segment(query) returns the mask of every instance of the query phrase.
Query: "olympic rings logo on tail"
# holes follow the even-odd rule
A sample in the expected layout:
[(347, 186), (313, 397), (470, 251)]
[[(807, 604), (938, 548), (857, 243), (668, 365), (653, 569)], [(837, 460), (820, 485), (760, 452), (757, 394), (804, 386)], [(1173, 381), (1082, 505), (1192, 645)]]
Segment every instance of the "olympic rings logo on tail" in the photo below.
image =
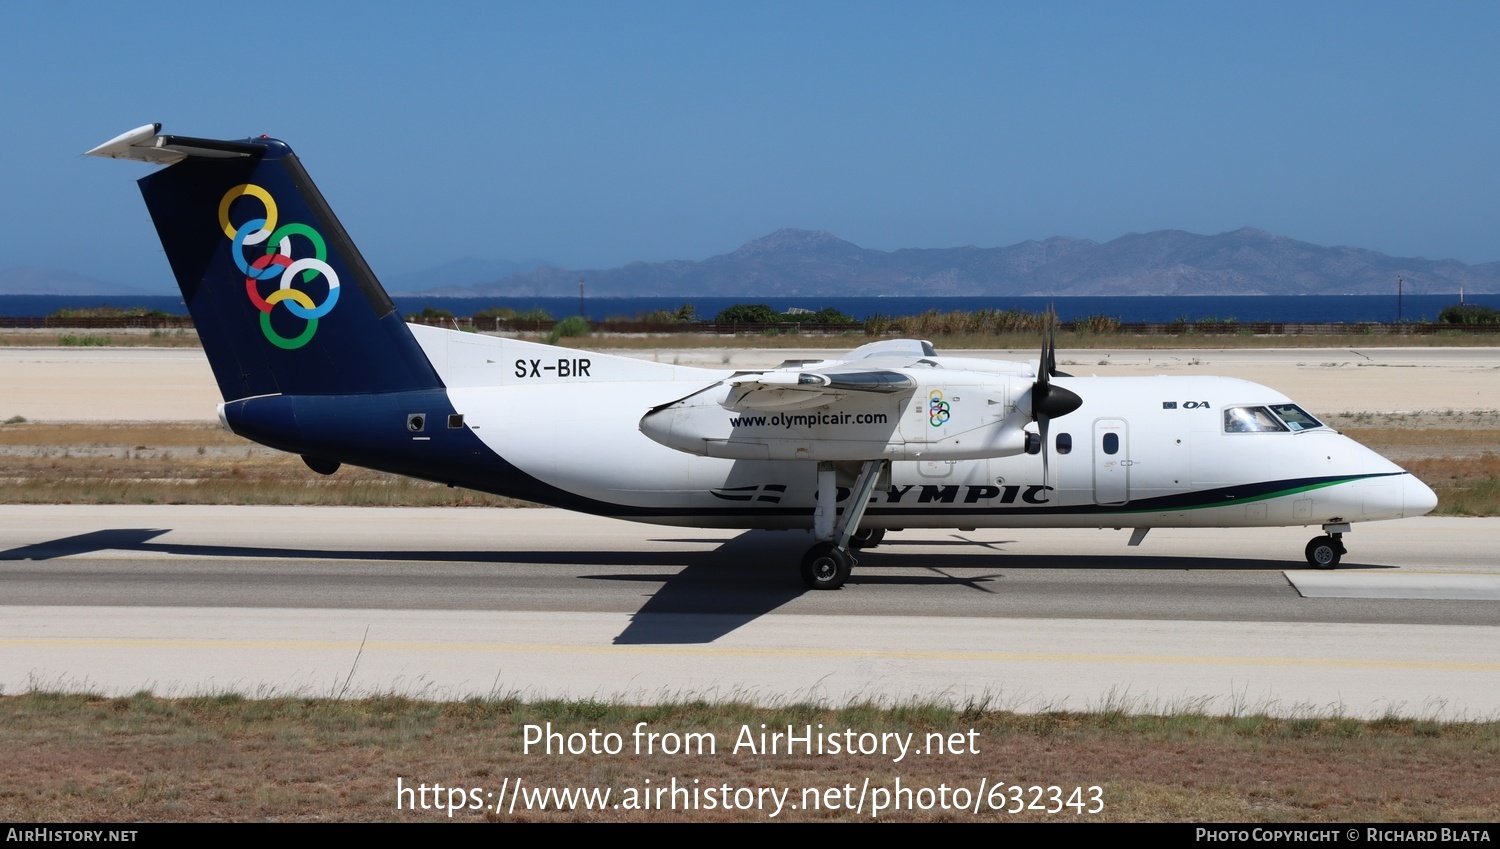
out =
[[(277, 203), (264, 188), (253, 184), (241, 184), (230, 189), (221, 200), (218, 211), (219, 226), (233, 244), (233, 258), (240, 271), (246, 275), (246, 292), (251, 302), (260, 312), (260, 326), (268, 341), (286, 351), (306, 346), (316, 332), (319, 319), (328, 314), (338, 302), (340, 284), (336, 273), (327, 262), (327, 248), (323, 236), (307, 224), (291, 223), (278, 227)], [(308, 322), (301, 334), (290, 338), (279, 335), (271, 325), (271, 313), (276, 304), (283, 304), (292, 315)], [(235, 200), (246, 196), (259, 200), (264, 209), (264, 216), (246, 221), (236, 229), (230, 222), (229, 211)], [(299, 273), (303, 283), (311, 283), (321, 274), (327, 282), (327, 294), (322, 304), (315, 304), (312, 298), (296, 286)], [(293, 238), (300, 238), (309, 243), (313, 256), (293, 259)], [(259, 282), (279, 277), (279, 288), (262, 298)], [(265, 244), (264, 254), (248, 261), (245, 257), (245, 247)]]

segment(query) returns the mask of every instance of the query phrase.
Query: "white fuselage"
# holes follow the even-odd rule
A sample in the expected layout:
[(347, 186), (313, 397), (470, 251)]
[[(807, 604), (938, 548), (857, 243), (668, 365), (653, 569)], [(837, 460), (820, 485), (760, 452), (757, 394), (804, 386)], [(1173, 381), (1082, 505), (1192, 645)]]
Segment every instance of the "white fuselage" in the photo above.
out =
[[(696, 412), (693, 427), (716, 427), (719, 416), (725, 436), (748, 431), (766, 435), (786, 460), (704, 456), (663, 444), (641, 432), (643, 415), (729, 379), (734, 372), (665, 365), (628, 358), (414, 326), (415, 335), (446, 384), (455, 409), (486, 447), (537, 480), (596, 503), (595, 511), (665, 524), (749, 528), (810, 528), (817, 491), (817, 464), (797, 457), (798, 440), (817, 446), (869, 441), (882, 426), (901, 446), (882, 455), (891, 458), (889, 474), (874, 490), (862, 527), (1215, 527), (1335, 524), (1421, 515), (1436, 504), (1430, 489), (1383, 457), (1326, 427), (1282, 432), (1230, 432), (1223, 411), (1238, 406), (1290, 404), (1284, 395), (1245, 380), (1212, 377), (1058, 378), (1053, 381), (1084, 399), (1081, 407), (1049, 424), (1049, 479), (1044, 482), (1042, 456), (1027, 453), (956, 459), (985, 439), (985, 421), (997, 428), (1027, 402), (1005, 382), (1030, 369), (1024, 364), (941, 357), (919, 393), (858, 400), (854, 413), (840, 406), (761, 413), (757, 421), (713, 403)], [(965, 431), (944, 436), (928, 432), (928, 396), (936, 387)], [(841, 468), (839, 500), (845, 501), (854, 470)], [(995, 384), (986, 387), (974, 375), (994, 374)]]

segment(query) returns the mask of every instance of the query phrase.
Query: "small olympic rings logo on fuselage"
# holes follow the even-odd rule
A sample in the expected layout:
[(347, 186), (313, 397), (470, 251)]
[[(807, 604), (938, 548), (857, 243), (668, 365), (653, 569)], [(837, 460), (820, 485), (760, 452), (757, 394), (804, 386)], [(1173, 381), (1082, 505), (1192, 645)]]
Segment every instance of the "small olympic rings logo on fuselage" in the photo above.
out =
[[(233, 258), (240, 271), (245, 274), (247, 296), (260, 313), (260, 323), (263, 333), (272, 344), (287, 350), (297, 349), (307, 344), (316, 332), (319, 319), (328, 314), (338, 302), (340, 284), (336, 273), (327, 262), (327, 247), (322, 235), (308, 225), (295, 223), (278, 226), (277, 203), (264, 188), (253, 184), (241, 184), (230, 189), (221, 200), (218, 213), (220, 227), (233, 244)], [(308, 323), (300, 335), (289, 338), (276, 333), (271, 322), (271, 311), (280, 302), (294, 316)], [(248, 220), (236, 229), (230, 222), (229, 212), (234, 200), (247, 196), (259, 200), (264, 208), (264, 217)], [(303, 283), (310, 283), (322, 274), (327, 284), (327, 294), (322, 304), (315, 304), (310, 296), (296, 287), (298, 273)], [(293, 239), (301, 237), (310, 245), (313, 257), (293, 259)], [(259, 282), (279, 277), (279, 287), (268, 296), (261, 296)], [(245, 247), (263, 244), (265, 254), (248, 261), (245, 257)]]
[(950, 417), (950, 408), (948, 403), (944, 400), (944, 396), (941, 390), (934, 389), (930, 392), (928, 408), (929, 422), (932, 427), (941, 427), (947, 423)]

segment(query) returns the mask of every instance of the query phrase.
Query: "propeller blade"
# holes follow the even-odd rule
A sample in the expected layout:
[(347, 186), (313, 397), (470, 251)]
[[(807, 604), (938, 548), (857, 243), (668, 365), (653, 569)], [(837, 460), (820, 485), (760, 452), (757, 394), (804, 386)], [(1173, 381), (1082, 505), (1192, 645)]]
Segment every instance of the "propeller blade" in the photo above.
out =
[(1049, 457), (1048, 430), (1049, 418), (1045, 416), (1039, 416), (1037, 421), (1041, 445), (1041, 450), (1043, 469), (1043, 488), (1050, 486)]
[(1056, 356), (1056, 341), (1059, 324), (1055, 309), (1049, 305), (1044, 328), (1043, 348), (1040, 363), (1041, 378), (1044, 383), (1049, 382), (1051, 377), (1069, 377), (1073, 375), (1058, 371)]
[(1056, 339), (1057, 317), (1053, 306), (1049, 304), (1044, 337), (1044, 362), (1043, 366), (1045, 378), (1049, 378), (1057, 374), (1056, 359)]

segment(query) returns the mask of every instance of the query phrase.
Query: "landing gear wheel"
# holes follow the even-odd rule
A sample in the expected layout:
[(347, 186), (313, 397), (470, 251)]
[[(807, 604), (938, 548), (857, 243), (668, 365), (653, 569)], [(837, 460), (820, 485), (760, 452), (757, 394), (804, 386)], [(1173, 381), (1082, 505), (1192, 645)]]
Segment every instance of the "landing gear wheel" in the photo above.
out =
[(1319, 569), (1330, 570), (1336, 568), (1345, 550), (1341, 541), (1333, 536), (1321, 536), (1313, 539), (1308, 543), (1305, 552), (1306, 558), (1310, 566)]
[(852, 547), (858, 549), (865, 549), (874, 548), (882, 542), (886, 534), (886, 530), (881, 528), (869, 528), (859, 530), (850, 536), (849, 542)]
[(850, 574), (853, 564), (853, 559), (848, 553), (835, 547), (832, 543), (824, 542), (812, 546), (804, 556), (801, 565), (802, 576), (807, 587), (813, 590), (836, 590), (842, 587)]

